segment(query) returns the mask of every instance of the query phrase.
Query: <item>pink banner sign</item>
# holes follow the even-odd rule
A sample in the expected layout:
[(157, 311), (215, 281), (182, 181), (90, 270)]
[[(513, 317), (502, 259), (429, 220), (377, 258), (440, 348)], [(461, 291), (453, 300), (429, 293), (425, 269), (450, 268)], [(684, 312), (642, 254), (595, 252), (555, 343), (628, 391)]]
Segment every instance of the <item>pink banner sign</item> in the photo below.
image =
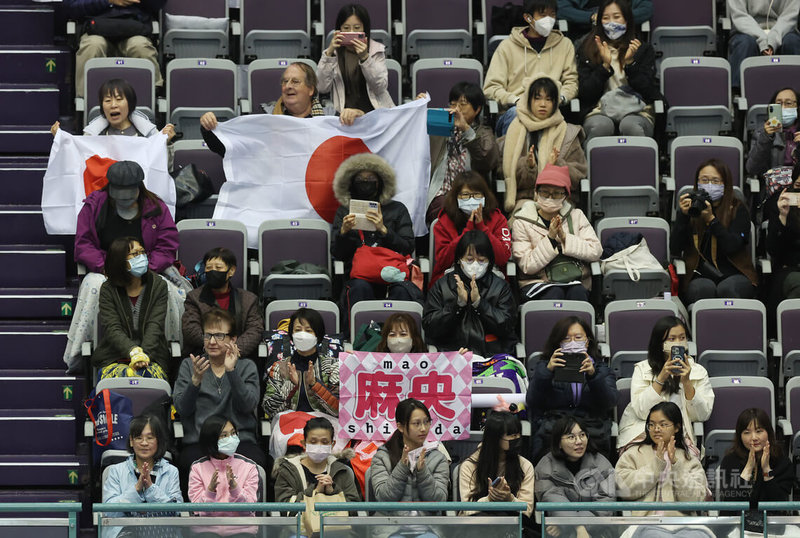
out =
[(471, 352), (465, 357), (456, 352), (416, 353), (400, 354), (373, 352), (340, 353), (340, 376), (339, 437), (375, 441), (386, 441), (396, 429), (395, 410), (398, 403), (407, 398), (414, 398), (423, 402), (431, 413), (432, 424), (428, 440), (446, 441), (468, 438), (471, 414)]

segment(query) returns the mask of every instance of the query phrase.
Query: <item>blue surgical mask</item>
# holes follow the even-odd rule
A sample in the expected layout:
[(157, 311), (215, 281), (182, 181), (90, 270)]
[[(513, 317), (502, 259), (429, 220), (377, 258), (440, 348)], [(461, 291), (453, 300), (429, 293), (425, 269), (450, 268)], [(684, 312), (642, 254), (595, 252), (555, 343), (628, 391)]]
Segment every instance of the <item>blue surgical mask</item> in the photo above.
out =
[(782, 109), (782, 124), (785, 128), (791, 125), (796, 121), (797, 117), (797, 107), (790, 108), (784, 107)]
[(146, 273), (148, 269), (148, 258), (146, 254), (141, 254), (127, 261), (129, 262), (130, 267), (129, 271), (133, 276), (140, 277)]
[(228, 456), (232, 456), (236, 451), (239, 445), (240, 441), (238, 435), (231, 435), (218, 441), (218, 452), (224, 455)]
[(602, 24), (603, 29), (608, 38), (613, 41), (618, 39), (624, 35), (627, 29), (626, 24), (619, 23), (615, 22), (608, 22)]
[(472, 198), (465, 200), (459, 199), (457, 200), (459, 209), (468, 215), (469, 215), (476, 209), (480, 208), (484, 206), (485, 199), (483, 198), (477, 200)]
[(706, 184), (697, 185), (702, 189), (707, 192), (712, 201), (717, 201), (721, 199), (724, 193), (724, 185)]

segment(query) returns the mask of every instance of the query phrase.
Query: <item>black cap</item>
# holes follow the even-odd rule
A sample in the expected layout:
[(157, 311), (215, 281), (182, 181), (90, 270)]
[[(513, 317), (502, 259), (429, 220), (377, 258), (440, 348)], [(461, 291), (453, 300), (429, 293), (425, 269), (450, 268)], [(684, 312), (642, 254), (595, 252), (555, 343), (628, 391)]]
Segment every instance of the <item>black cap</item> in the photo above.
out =
[(140, 165), (133, 161), (118, 161), (111, 165), (107, 172), (107, 179), (111, 185), (119, 187), (128, 187), (137, 186), (144, 181), (144, 173)]

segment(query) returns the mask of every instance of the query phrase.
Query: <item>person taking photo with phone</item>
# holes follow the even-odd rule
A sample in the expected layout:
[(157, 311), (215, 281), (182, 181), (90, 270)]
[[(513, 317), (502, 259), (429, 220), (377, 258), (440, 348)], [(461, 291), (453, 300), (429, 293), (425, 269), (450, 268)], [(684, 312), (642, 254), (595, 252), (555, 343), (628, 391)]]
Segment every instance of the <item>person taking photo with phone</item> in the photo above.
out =
[(766, 303), (769, 311), (775, 312), (779, 303), (784, 299), (800, 298), (800, 162), (794, 166), (792, 173), (793, 184), (779, 193), (777, 204), (778, 217), (770, 218), (767, 231), (766, 249), (772, 260), (773, 266), (773, 273)]

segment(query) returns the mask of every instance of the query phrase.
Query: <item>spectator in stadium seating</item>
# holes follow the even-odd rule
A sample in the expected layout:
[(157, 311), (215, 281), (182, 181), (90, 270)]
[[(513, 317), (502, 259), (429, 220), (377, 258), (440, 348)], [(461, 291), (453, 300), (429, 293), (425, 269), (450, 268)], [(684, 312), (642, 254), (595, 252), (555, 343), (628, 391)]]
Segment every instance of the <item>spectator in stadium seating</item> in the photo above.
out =
[(274, 418), (283, 411), (323, 412), (334, 417), (338, 416), (339, 402), (339, 364), (338, 357), (343, 348), (340, 340), (326, 336), (324, 322), (318, 311), (308, 308), (300, 308), (292, 314), (289, 321), (290, 335), (280, 331), (274, 332), (267, 341), (267, 355), (266, 390), (261, 404), (267, 418)]
[(237, 337), (237, 345), (243, 357), (256, 358), (257, 348), (263, 337), (264, 324), (256, 295), (246, 289), (233, 287), (231, 280), (237, 269), (236, 255), (225, 247), (216, 247), (205, 253), (202, 263), (205, 273), (205, 284), (187, 294), (182, 322), (184, 346), (188, 353), (198, 354), (202, 352), (203, 344), (202, 315), (215, 306), (229, 311), (235, 320), (233, 335)]
[(505, 217), (497, 206), (496, 198), (481, 175), (474, 171), (465, 171), (456, 175), (450, 190), (445, 196), (443, 206), (433, 230), (435, 249), (435, 264), (430, 279), (431, 286), (444, 274), (445, 270), (453, 265), (456, 246), (463, 234), (471, 230), (480, 230), (488, 237), (492, 245), (495, 263), (500, 268), (504, 268), (511, 255), (511, 234)]
[[(431, 428), (431, 414), (421, 401), (409, 398), (397, 403), (395, 415), (397, 429), (385, 444), (378, 449), (373, 458), (371, 465), (371, 488), (377, 502), (444, 502), (449, 500), (449, 463), (447, 457), (440, 449), (424, 446)], [(419, 530), (416, 534), (427, 536), (430, 531)], [(409, 515), (408, 512), (393, 512), (393, 515)]]
[[(713, 158), (700, 164), (697, 170), (694, 187), (697, 194), (704, 195), (693, 202), (694, 194), (686, 193), (680, 196), (679, 209), (671, 228), (670, 247), (672, 255), (684, 259), (687, 273), (681, 278), (681, 295), (687, 305), (704, 298), (752, 298), (756, 296), (757, 275), (753, 265), (748, 247), (751, 223), (748, 209), (734, 194), (730, 169), (723, 161)], [(690, 210), (694, 205), (694, 211), (699, 211), (699, 216), (690, 216)]]
[[(566, 21), (569, 26), (568, 35), (578, 37), (590, 32), (597, 19), (599, 0), (558, 0), (558, 12), (562, 19)], [(651, 18), (653, 13), (653, 0), (632, 0), (632, 4), (633, 20), (636, 25), (640, 25)]]
[[(611, 136), (615, 134), (626, 136), (652, 136), (654, 131), (654, 116), (653, 101), (662, 98), (655, 66), (655, 51), (649, 43), (641, 41), (637, 36), (631, 5), (628, 0), (603, 0), (598, 9), (598, 22), (577, 46), (578, 54), (579, 89), (578, 93), (587, 141), (598, 136)], [(631, 94), (630, 90), (637, 93), (646, 106), (641, 110), (628, 113), (621, 117), (619, 106)], [(613, 105), (613, 115), (604, 104), (603, 98)]]
[[(324, 93), (331, 92), (335, 108), (340, 115), (341, 122), (346, 125), (352, 125), (356, 118), (375, 109), (393, 107), (394, 103), (388, 91), (388, 72), (385, 60), (385, 45), (370, 38), (370, 17), (365, 7), (359, 4), (348, 4), (340, 8), (336, 18), (334, 35), (329, 46), (324, 50), (317, 67), (318, 90)], [(343, 33), (365, 33), (365, 39), (351, 39), (348, 44), (343, 43), (346, 37)]]
[[(340, 205), (336, 212), (332, 226), (331, 253), (332, 257), (345, 263), (345, 283), (341, 298), (340, 306), (347, 325), (351, 306), (362, 300), (387, 298), (398, 300), (409, 300), (422, 301), (422, 292), (398, 270), (395, 279), (388, 284), (377, 284), (362, 278), (351, 277), (354, 256), (361, 245), (384, 247), (403, 256), (409, 256), (414, 252), (415, 240), (411, 218), (404, 204), (392, 199), (397, 191), (397, 181), (395, 172), (386, 160), (376, 154), (363, 153), (349, 157), (338, 168), (333, 180), (334, 194)], [(356, 214), (350, 212), (351, 200), (379, 202), (377, 208), (366, 211), (366, 219), (374, 227), (375, 231), (363, 231), (356, 228)]]
[[(708, 491), (706, 475), (699, 458), (694, 455), (685, 443), (686, 438), (681, 421), (681, 410), (673, 401), (661, 401), (653, 406), (647, 414), (645, 434), (643, 440), (635, 443), (620, 456), (615, 468), (617, 496), (620, 501), (647, 502), (659, 501), (666, 502), (700, 502), (706, 498)], [(652, 515), (655, 511), (634, 511), (633, 516)], [(658, 515), (687, 515), (678, 511), (659, 512)]]
[(619, 433), (616, 447), (621, 448), (631, 442), (644, 438), (648, 415), (652, 407), (659, 402), (667, 401), (676, 402), (683, 417), (681, 431), (686, 439), (684, 446), (694, 446), (693, 422), (703, 422), (710, 417), (714, 402), (714, 395), (706, 369), (685, 352), (684, 360), (670, 359), (672, 346), (682, 346), (684, 350), (688, 349), (688, 330), (682, 319), (672, 316), (665, 316), (656, 322), (650, 336), (647, 351), (648, 359), (637, 363), (632, 376), (630, 390), (631, 400), (619, 421)]
[[(538, 502), (616, 502), (616, 492), (614, 469), (606, 457), (598, 452), (593, 439), (582, 419), (568, 415), (558, 420), (553, 427), (549, 451), (537, 464), (535, 470), (535, 494)], [(554, 516), (569, 517), (611, 516), (614, 512), (600, 511), (557, 511), (550, 514)], [(583, 525), (575, 528), (575, 538), (589, 538), (590, 534)], [(545, 529), (549, 536), (560, 536), (559, 527), (549, 527)], [(596, 526), (591, 525), (592, 531), (597, 531)]]
[[(532, 435), (532, 453), (534, 464), (542, 457), (557, 422), (566, 415), (582, 417), (586, 426), (592, 427), (593, 443), (602, 453), (609, 454), (611, 450), (611, 420), (610, 411), (616, 406), (618, 395), (615, 376), (602, 361), (591, 326), (580, 317), (568, 316), (560, 320), (554, 325), (544, 346), (540, 360), (534, 365), (526, 397)], [(585, 375), (582, 383), (571, 383), (554, 380), (557, 370), (566, 366), (567, 362), (562, 356), (567, 353), (576, 353), (584, 357), (579, 370)]]
[(268, 464), (264, 450), (258, 445), (258, 425), (256, 410), (260, 390), (257, 369), (253, 361), (240, 357), (236, 336), (231, 334), (235, 327), (235, 318), (226, 310), (213, 308), (202, 315), (204, 353), (198, 356), (192, 354), (181, 363), (173, 394), (174, 405), (181, 417), (184, 431), (183, 446), (178, 460), (182, 483), (185, 488), (192, 463), (205, 455), (200, 440), (200, 431), (207, 418), (213, 415), (227, 416), (236, 427), (240, 441), (237, 452), (247, 457), (268, 470)]
[[(274, 105), (262, 103), (261, 107), (266, 114), (286, 115), (301, 118), (323, 116), (327, 114), (319, 99), (317, 76), (312, 67), (302, 62), (292, 62), (284, 71), (281, 78), (281, 96)], [(224, 158), (226, 148), (213, 132), (218, 124), (216, 115), (210, 111), (200, 117), (201, 135), (208, 148)]]
[(384, 323), (381, 332), (381, 339), (377, 346), (376, 351), (380, 352), (403, 353), (420, 353), (427, 352), (427, 348), (420, 333), (420, 329), (416, 321), (410, 314), (403, 312), (399, 312), (389, 316)]
[(737, 90), (740, 86), (740, 69), (742, 61), (746, 58), (762, 55), (800, 55), (800, 34), (797, 27), (800, 4), (799, 0), (727, 0), (727, 6), (732, 28), (728, 46), (728, 57), (731, 68), (731, 86)]
[(99, 370), (99, 378), (138, 376), (154, 377), (167, 380), (170, 354), (164, 332), (164, 323), (167, 307), (167, 283), (148, 269), (148, 258), (145, 250), (135, 237), (122, 237), (114, 240), (109, 247), (105, 267), (106, 281), (101, 285), (99, 301), (99, 321), (103, 329), (102, 336), (91, 357), (91, 364)]
[[(753, 505), (763, 501), (789, 501), (791, 496), (794, 474), (792, 462), (783, 454), (782, 445), (777, 439), (769, 416), (762, 408), (750, 408), (743, 410), (736, 421), (735, 434), (732, 445), (720, 462), (720, 501), (749, 502)], [(764, 535), (763, 513), (756, 510), (745, 511), (745, 530)], [(770, 525), (770, 534), (780, 536), (784, 533), (775, 526)], [(738, 515), (739, 512), (723, 512), (719, 515)]]
[(537, 72), (543, 72), (561, 83), (560, 93), (554, 102), (558, 106), (564, 105), (578, 95), (578, 75), (574, 48), (572, 42), (555, 29), (557, 10), (557, 0), (526, 0), (523, 4), (523, 17), (527, 27), (514, 27), (509, 38), (502, 41), (492, 57), (486, 76), (483, 89), (487, 99), (496, 101), (500, 106), (509, 109), (497, 120), (496, 131), (498, 136), (504, 135), (516, 113), (515, 107), (527, 88), (523, 83), (524, 79)]
[[(83, 134), (89, 136), (98, 136), (113, 135), (149, 137), (161, 133), (166, 134), (170, 143), (175, 134), (174, 124), (169, 123), (160, 132), (144, 113), (136, 110), (137, 98), (134, 88), (126, 79), (110, 79), (102, 84), (98, 91), (98, 101), (101, 107), (101, 114), (88, 123), (83, 130)], [(51, 127), (51, 132), (54, 136), (60, 127), (60, 122), (56, 121)], [(174, 152), (170, 144), (170, 161)]]
[[(529, 527), (534, 503), (534, 468), (530, 461), (521, 455), (522, 449), (521, 423), (517, 415), (506, 411), (496, 411), (489, 414), (486, 420), (481, 443), (476, 451), (464, 460), (459, 469), (459, 489), (461, 502), (524, 502), (528, 506), (523, 512), (525, 526)], [(461, 512), (461, 515), (492, 515), (492, 512), (472, 512)]]
[(526, 200), (534, 198), (534, 190), (539, 173), (549, 164), (567, 168), (570, 182), (566, 190), (575, 192), (574, 202), (579, 202), (580, 180), (586, 176), (588, 168), (582, 145), (584, 138), (582, 127), (566, 123), (557, 105), (558, 83), (551, 78), (538, 74), (525, 81), (526, 90), (520, 103), (517, 107), (517, 115), (508, 130), (503, 148), (503, 172), (506, 184), (505, 209), (510, 213), (519, 208)]
[(800, 162), (793, 167), (793, 185), (780, 192), (777, 202), (778, 216), (769, 220), (766, 241), (766, 250), (772, 259), (773, 267), (773, 273), (767, 303), (768, 310), (776, 313), (778, 304), (784, 299), (800, 298), (800, 206), (789, 196), (800, 197)]
[[(109, 467), (107, 476), (102, 485), (102, 503), (134, 504), (141, 503), (183, 503), (179, 480), (178, 470), (164, 458), (168, 439), (165, 427), (156, 416), (140, 415), (132, 419), (129, 426), (129, 443), (131, 455), (125, 460)], [(102, 538), (114, 538), (124, 529), (120, 527), (104, 528)], [(142, 517), (142, 513), (119, 512), (105, 514), (109, 517)], [(177, 516), (174, 512), (148, 512), (144, 517)], [(173, 529), (163, 528), (165, 537), (179, 537), (181, 532)]]
[(105, 279), (104, 272), (107, 251), (115, 238), (133, 236), (143, 247), (147, 256), (149, 269), (162, 275), (170, 284), (168, 288), (169, 302), (167, 312), (165, 334), (180, 334), (180, 323), (185, 295), (185, 288), (192, 288), (173, 266), (178, 248), (178, 235), (175, 223), (166, 205), (159, 197), (144, 187), (144, 170), (134, 161), (119, 161), (110, 166), (106, 174), (108, 185), (88, 195), (78, 215), (74, 246), (74, 257), (76, 262), (85, 265), (89, 273), (82, 280), (70, 328), (64, 359), (71, 372), (78, 366), (82, 343), (89, 339), (93, 329), (98, 306), (99, 290)]
[(566, 168), (547, 164), (536, 180), (535, 200), (526, 200), (514, 215), (512, 225), (512, 253), (520, 272), (519, 278), (523, 300), (535, 299), (576, 300), (588, 301), (591, 284), (591, 276), (588, 263), (599, 260), (602, 250), (601, 243), (583, 212), (566, 199), (570, 193), (570, 180)]
[(482, 125), (480, 118), (485, 106), (486, 100), (481, 87), (471, 82), (459, 82), (452, 87), (449, 95), (450, 111), (453, 115), (454, 128), (450, 137), (430, 136), (431, 179), (428, 195), (428, 207), (425, 220), (429, 225), (438, 215), (457, 175), (470, 170), (480, 173), (486, 180), (499, 163), (499, 149), (491, 127)]
[(465, 347), (482, 356), (488, 357), (498, 353), (512, 353), (517, 340), (516, 333), (516, 305), (509, 285), (504, 278), (493, 272), (495, 258), (491, 241), (484, 232), (474, 229), (463, 233), (456, 246), (453, 266), (430, 288), (424, 308), (423, 325), (428, 341), (441, 350), (458, 350)]
[(152, 31), (152, 21), (159, 19), (159, 12), (168, 0), (65, 0), (64, 4), (67, 17), (77, 20), (83, 31), (75, 59), (75, 92), (78, 97), (84, 97), (85, 64), (90, 59), (100, 57), (112, 57), (116, 56), (140, 58), (151, 61), (155, 69), (155, 84), (158, 88), (163, 85), (163, 79), (158, 61), (158, 52), (150, 38)]
[(352, 471), (348, 465), (348, 460), (355, 456), (353, 449), (347, 449), (340, 454), (331, 453), (335, 440), (335, 434), (333, 426), (327, 418), (315, 417), (308, 420), (303, 430), (303, 438), (301, 442), (305, 453), (278, 459), (275, 464), (273, 473), (275, 480), (275, 502), (304, 502), (306, 497), (312, 497), (317, 493), (332, 495), (343, 492), (347, 502), (361, 502), (361, 496)]
[[(252, 460), (236, 453), (239, 443), (236, 427), (224, 417), (217, 415), (207, 417), (201, 428), (199, 436), (199, 444), (204, 456), (193, 463), (190, 470), (188, 494), (191, 503), (250, 503), (263, 501), (259, 496), (260, 487), (258, 467)], [(218, 536), (233, 536), (240, 538), (257, 534), (258, 526), (239, 527), (231, 526), (217, 526), (215, 527), (193, 527), (193, 536), (200, 538), (212, 538)], [(225, 517), (236, 517), (255, 516), (254, 512), (246, 513), (220, 512), (197, 512), (198, 516)]]

